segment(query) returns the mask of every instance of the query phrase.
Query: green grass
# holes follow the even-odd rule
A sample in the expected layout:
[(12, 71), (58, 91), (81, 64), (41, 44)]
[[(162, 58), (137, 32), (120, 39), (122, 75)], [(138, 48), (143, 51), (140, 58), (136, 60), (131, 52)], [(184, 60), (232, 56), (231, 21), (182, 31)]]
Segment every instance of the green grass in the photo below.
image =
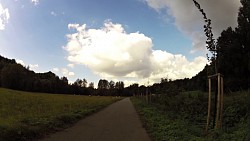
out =
[(181, 140), (192, 141), (200, 141), (204, 140), (213, 141), (232, 141), (230, 140), (239, 141), (249, 141), (250, 139), (250, 92), (241, 92), (233, 93), (229, 95), (225, 95), (224, 99), (223, 122), (223, 130), (214, 130), (210, 129), (208, 134), (205, 134), (205, 129), (207, 109), (207, 94), (201, 92), (195, 91), (193, 92), (186, 92), (174, 97), (168, 97), (160, 98), (160, 101), (153, 104), (148, 104), (144, 101), (136, 98), (132, 98), (132, 101), (136, 108), (143, 122), (145, 127), (150, 135), (154, 141), (177, 141)]
[(67, 127), (86, 116), (97, 111), (110, 104), (116, 101), (122, 99), (120, 98), (108, 97), (69, 95), (50, 94), (40, 93), (36, 93), (24, 92), (6, 89), (0, 88), (0, 141), (20, 141), (29, 140), (41, 137), (47, 134)]
[(154, 105), (147, 104), (143, 101), (139, 99), (135, 98), (132, 98), (132, 101), (136, 108), (140, 116), (147, 131), (152, 139), (152, 140), (157, 141), (171, 141), (200, 140), (204, 140), (201, 136), (204, 134), (202, 128), (200, 127), (195, 126), (182, 119), (178, 118), (173, 118), (173, 113), (169, 114), (162, 110), (161, 110)]

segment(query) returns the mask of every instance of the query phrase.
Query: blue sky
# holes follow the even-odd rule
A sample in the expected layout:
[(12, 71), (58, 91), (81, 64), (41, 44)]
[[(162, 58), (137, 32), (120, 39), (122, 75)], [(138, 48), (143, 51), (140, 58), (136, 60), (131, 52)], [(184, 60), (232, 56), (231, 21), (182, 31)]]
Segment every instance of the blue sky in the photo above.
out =
[[(51, 71), (55, 73), (59, 76), (65, 76), (72, 82), (79, 78), (85, 78), (90, 82), (97, 83), (100, 78), (117, 81), (122, 80), (128, 85), (136, 82), (144, 85), (148, 79), (151, 83), (159, 82), (160, 78), (167, 77), (174, 79), (191, 77), (203, 69), (206, 62), (205, 38), (202, 32), (202, 19), (199, 13), (193, 5), (191, 0), (183, 2), (168, 0), (79, 0), (0, 0), (0, 55), (10, 58), (14, 58), (24, 65), (28, 65), (37, 72), (42, 72)], [(210, 13), (210, 17), (215, 20), (215, 34), (219, 34), (226, 26), (236, 26), (236, 16), (239, 5), (239, 1), (233, 2), (229, 2), (225, 4), (217, 3), (215, 7), (221, 6), (217, 13), (213, 13), (212, 5), (201, 0), (205, 8)], [(231, 8), (232, 14), (223, 12)], [(82, 43), (87, 41), (86, 38), (91, 41), (87, 45)], [(225, 20), (217, 20), (223, 17)], [(99, 64), (93, 64), (96, 60)], [(98, 51), (93, 53), (93, 49)], [(107, 52), (108, 49), (111, 53)]]

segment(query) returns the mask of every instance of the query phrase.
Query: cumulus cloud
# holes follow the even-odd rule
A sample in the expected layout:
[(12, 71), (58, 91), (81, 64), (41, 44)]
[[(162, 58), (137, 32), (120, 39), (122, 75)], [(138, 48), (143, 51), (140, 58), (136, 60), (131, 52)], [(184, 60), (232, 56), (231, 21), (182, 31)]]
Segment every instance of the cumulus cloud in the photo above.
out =
[(68, 69), (64, 68), (62, 68), (61, 71), (64, 76), (74, 76), (75, 75), (74, 72), (70, 72)]
[(5, 25), (7, 24), (10, 17), (9, 11), (8, 8), (4, 8), (0, 2), (0, 30), (4, 30), (5, 29)]
[(153, 60), (153, 70), (154, 70), (151, 75), (153, 76), (153, 78), (158, 80), (162, 78), (164, 76), (173, 79), (185, 78), (189, 78), (193, 76), (203, 69), (207, 61), (206, 58), (202, 57), (197, 57), (192, 61), (188, 61), (186, 57), (180, 54), (174, 55), (165, 51), (157, 50), (156, 49), (153, 53), (152, 62)]
[[(188, 36), (193, 40), (193, 52), (199, 50), (205, 50), (205, 42), (206, 38), (203, 32), (203, 28), (204, 22), (201, 14), (194, 5), (192, 0), (144, 0), (148, 5), (150, 7), (162, 14), (169, 15), (166, 17), (171, 17), (174, 19), (174, 23), (178, 28), (182, 32)], [(220, 36), (221, 31), (225, 29), (230, 26), (234, 27), (237, 26), (237, 18), (238, 10), (240, 6), (240, 0), (225, 0), (227, 1), (219, 0), (198, 0), (202, 7), (206, 13), (208, 18), (212, 20), (213, 31), (216, 37)]]
[(39, 0), (31, 0), (31, 1), (34, 5), (38, 5), (39, 4)]
[(106, 22), (101, 29), (87, 29), (86, 25), (70, 24), (69, 27), (77, 30), (77, 33), (67, 35), (68, 39), (68, 44), (63, 48), (69, 52), (68, 60), (72, 62), (77, 63), (83, 64), (87, 66), (91, 69), (100, 74), (104, 75), (125, 76), (130, 73), (133, 72), (143, 77), (149, 77), (151, 70), (147, 69), (143, 70), (142, 68), (150, 68), (151, 63), (147, 63), (150, 59), (152, 52), (152, 40), (139, 32), (126, 34), (121, 24), (114, 24), (110, 22)]
[(70, 71), (66, 68), (53, 68), (53, 72), (55, 72), (57, 74), (62, 75), (67, 77), (69, 76), (73, 76), (76, 74), (74, 72)]
[[(165, 51), (157, 50), (153, 50), (153, 44), (151, 39), (145, 35), (139, 32), (129, 33), (126, 32), (121, 24), (115, 24), (109, 21), (104, 22), (104, 26), (99, 29), (87, 28), (86, 24), (81, 25), (77, 24), (69, 24), (68, 28), (76, 32), (67, 35), (68, 41), (65, 47), (63, 47), (68, 53), (67, 59), (72, 63), (85, 65), (93, 71), (98, 74), (102, 77), (109, 78), (117, 78), (138, 79), (136, 78), (145, 79), (147, 78), (156, 81), (163, 77), (169, 77), (173, 79), (183, 78), (187, 77), (191, 77), (203, 69), (206, 63), (206, 58), (202, 57), (198, 57), (191, 61), (187, 60), (185, 56), (179, 54), (175, 55)], [(134, 80), (130, 80), (131, 82)]]
[(19, 64), (20, 64), (25, 67), (27, 66), (32, 70), (34, 70), (40, 66), (37, 64), (30, 64), (26, 65), (23, 60), (17, 59), (16, 58), (16, 62)]

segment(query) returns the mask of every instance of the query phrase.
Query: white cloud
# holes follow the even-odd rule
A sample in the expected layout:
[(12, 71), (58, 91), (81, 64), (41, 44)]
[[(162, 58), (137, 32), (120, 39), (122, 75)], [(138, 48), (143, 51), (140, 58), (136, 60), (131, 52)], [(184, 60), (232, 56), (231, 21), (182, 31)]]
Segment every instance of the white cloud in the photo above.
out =
[(53, 11), (52, 10), (50, 14), (53, 16), (58, 16), (56, 15), (58, 14)]
[(58, 72), (59, 70), (59, 68), (53, 68), (54, 73), (55, 72)]
[(70, 62), (78, 64), (83, 64), (102, 77), (114, 79), (126, 78), (130, 82), (134, 82), (135, 79), (148, 80), (156, 82), (160, 80), (160, 78), (167, 77), (174, 79), (189, 77), (189, 78), (193, 76), (203, 69), (207, 61), (205, 57), (198, 57), (191, 61), (187, 60), (186, 56), (172, 54), (165, 51), (157, 50), (153, 50), (153, 44), (151, 39), (143, 34), (138, 32), (132, 33), (126, 33), (126, 32), (121, 24), (115, 24), (107, 20), (102, 28), (98, 29), (87, 28), (86, 24), (81, 25), (77, 24), (69, 24), (67, 28), (76, 30), (77, 32), (67, 35), (68, 40), (67, 45), (63, 48), (69, 53), (67, 58)]
[(71, 68), (74, 68), (74, 64), (68, 64), (67, 66)]
[(16, 62), (19, 64), (20, 64), (25, 67), (29, 67), (30, 70), (34, 70), (38, 68), (40, 66), (37, 64), (30, 64), (26, 65), (23, 60), (17, 59), (16, 58)]
[(150, 63), (145, 63), (150, 59), (152, 43), (151, 39), (140, 33), (132, 33), (128, 34), (124, 31), (123, 27), (119, 24), (114, 24), (109, 22), (104, 24), (104, 27), (100, 29), (87, 29), (85, 24), (81, 26), (77, 24), (73, 25), (69, 25), (70, 28), (75, 28), (77, 31), (77, 33), (67, 35), (69, 41), (68, 42), (65, 48), (69, 53), (68, 60), (72, 62), (77, 63), (83, 64), (87, 66), (99, 74), (103, 73), (104, 74), (118, 76), (124, 76), (133, 71), (137, 74), (144, 77), (148, 77), (150, 73), (150, 70), (143, 70), (140, 68), (150, 68)]
[(196, 57), (192, 62), (188, 61), (186, 57), (180, 54), (174, 55), (167, 52), (165, 51), (157, 50), (153, 52), (153, 59), (152, 57), (153, 62), (154, 72), (151, 74), (152, 78), (160, 80), (163, 76), (173, 79), (185, 78), (189, 78), (193, 76), (203, 69), (207, 61), (206, 58), (202, 57)]
[(61, 72), (64, 76), (74, 76), (75, 75), (74, 72), (70, 72), (68, 69), (64, 68), (63, 69), (62, 67)]
[(0, 2), (0, 30), (4, 30), (5, 29), (5, 25), (7, 24), (10, 17), (9, 11), (8, 8), (4, 8)]
[[(192, 0), (186, 1), (188, 0), (144, 0), (149, 6), (157, 11), (162, 14), (169, 15), (166, 17), (171, 17), (174, 19), (174, 23), (178, 28), (182, 32), (188, 36), (193, 40), (193, 52), (200, 50), (205, 50), (205, 42), (206, 38), (203, 32), (203, 28), (204, 22), (201, 14), (198, 10), (194, 5)], [(198, 0), (202, 7), (206, 13), (208, 18), (212, 20), (213, 33), (214, 32), (216, 39), (220, 35), (221, 31), (225, 29), (229, 26), (233, 27), (237, 26), (237, 20), (238, 10), (240, 5), (240, 0), (229, 0), (225, 1), (221, 0)]]
[(37, 64), (30, 64), (29, 66), (31, 70), (33, 70), (39, 67), (39, 65)]
[(70, 76), (74, 76), (75, 75), (74, 72), (69, 72), (68, 75)]
[(38, 5), (39, 4), (39, 0), (31, 0), (31, 1), (34, 5)]
[(17, 63), (23, 65), (21, 66), (25, 66), (25, 64), (23, 60), (17, 59), (16, 60)]
[(67, 76), (69, 72), (66, 68), (62, 68), (62, 74), (66, 76)]
[(76, 74), (74, 72), (70, 71), (66, 68), (59, 68), (55, 67), (54, 69), (53, 67), (53, 72), (59, 75), (65, 76), (68, 77), (73, 76)]

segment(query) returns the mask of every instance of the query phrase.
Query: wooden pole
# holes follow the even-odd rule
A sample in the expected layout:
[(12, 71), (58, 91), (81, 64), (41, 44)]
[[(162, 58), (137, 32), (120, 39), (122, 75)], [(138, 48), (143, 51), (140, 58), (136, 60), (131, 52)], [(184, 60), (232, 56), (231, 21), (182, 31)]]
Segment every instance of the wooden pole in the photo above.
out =
[(220, 109), (221, 105), (221, 86), (220, 88), (221, 84), (220, 79), (221, 78), (219, 72), (218, 74), (218, 79), (217, 77), (218, 81), (218, 87), (217, 102), (216, 117), (216, 129), (218, 129), (220, 124), (220, 114), (221, 112), (220, 111), (221, 107)]
[(221, 103), (220, 116), (220, 128), (222, 128), (222, 124), (223, 112), (223, 107), (224, 93), (224, 83), (223, 85), (224, 81), (223, 83), (223, 78), (221, 75)]
[[(213, 123), (212, 127), (213, 129), (216, 128), (216, 122), (217, 108), (218, 93), (218, 87), (216, 86), (218, 86), (217, 82), (215, 83), (214, 81), (214, 97), (213, 104), (214, 102), (213, 109)], [(217, 76), (216, 74), (216, 79), (214, 80), (217, 80)]]
[(211, 110), (211, 78), (209, 78), (209, 89), (208, 102), (208, 114), (207, 119), (206, 132), (208, 132), (209, 125), (210, 121), (210, 116), (211, 112), (210, 114)]
[(209, 90), (208, 107), (208, 115), (207, 119), (206, 132), (208, 132), (209, 125), (211, 113), (211, 90), (212, 92), (211, 84), (211, 80), (213, 77), (217, 78), (217, 84), (215, 86), (216, 90), (215, 91), (215, 97), (214, 104), (215, 102), (214, 109), (213, 124), (213, 128), (217, 129), (221, 129), (222, 127), (223, 109), (224, 92), (223, 75), (222, 75), (219, 73), (217, 73), (217, 74), (209, 76), (208, 75), (209, 83)]

